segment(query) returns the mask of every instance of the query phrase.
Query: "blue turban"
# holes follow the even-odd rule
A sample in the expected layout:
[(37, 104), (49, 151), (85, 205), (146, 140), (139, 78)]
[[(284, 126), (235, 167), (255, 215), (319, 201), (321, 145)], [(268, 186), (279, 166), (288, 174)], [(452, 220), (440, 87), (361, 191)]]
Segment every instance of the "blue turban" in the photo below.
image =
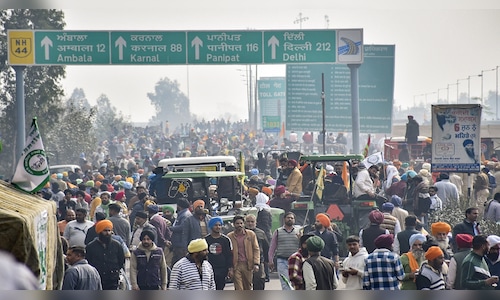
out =
[(409, 244), (411, 248), (415, 241), (421, 241), (422, 243), (426, 242), (427, 239), (426, 238), (423, 234), (419, 233), (418, 233), (411, 235), (409, 239)]
[(405, 173), (401, 176), (401, 180), (405, 182), (407, 181), (407, 177), (408, 177), (406, 173)]
[(208, 224), (208, 228), (211, 230), (216, 223), (220, 223), (221, 225), (224, 224), (222, 218), (217, 216), (218, 217), (213, 217), (209, 220)]
[(392, 195), (391, 199), (391, 203), (395, 205), (394, 206), (398, 207), (402, 206), (402, 199), (397, 195)]
[(128, 182), (124, 182), (123, 184), (123, 188), (128, 189), (126, 190), (131, 190), (133, 186), (132, 183)]
[(253, 168), (253, 170), (252, 168), (250, 172), (251, 174), (252, 175), (258, 175), (259, 174), (259, 170), (255, 168)]
[(384, 202), (381, 208), (382, 211), (392, 212), (392, 211), (394, 208), (395, 207), (393, 203), (389, 202), (385, 202), (385, 204)]
[(413, 178), (418, 175), (417, 174), (415, 171), (411, 170), (407, 172), (409, 178)]

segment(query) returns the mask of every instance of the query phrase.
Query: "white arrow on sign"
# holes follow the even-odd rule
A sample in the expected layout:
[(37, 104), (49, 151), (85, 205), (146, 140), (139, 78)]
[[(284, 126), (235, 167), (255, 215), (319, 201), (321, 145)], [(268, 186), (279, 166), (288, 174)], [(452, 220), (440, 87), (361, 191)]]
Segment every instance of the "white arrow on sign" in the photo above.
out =
[(124, 39), (120, 36), (115, 42), (115, 47), (118, 47), (119, 54), (117, 55), (119, 56), (118, 58), (119, 60), (123, 60), (123, 47), (126, 47), (126, 43), (125, 39)]
[(50, 58), (49, 47), (52, 47), (53, 45), (53, 44), (50, 38), (47, 37), (49, 36), (45, 36), (42, 40), (41, 42), (41, 46), (44, 48), (45, 52), (45, 60), (49, 60)]
[(271, 46), (271, 59), (276, 59), (276, 46), (279, 46), (279, 40), (273, 35), (268, 41), (268, 46)]
[(197, 36), (192, 40), (191, 44), (192, 48), (194, 45), (195, 49), (195, 60), (199, 60), (199, 49), (200, 45), (202, 48), (203, 44), (203, 43), (201, 39)]

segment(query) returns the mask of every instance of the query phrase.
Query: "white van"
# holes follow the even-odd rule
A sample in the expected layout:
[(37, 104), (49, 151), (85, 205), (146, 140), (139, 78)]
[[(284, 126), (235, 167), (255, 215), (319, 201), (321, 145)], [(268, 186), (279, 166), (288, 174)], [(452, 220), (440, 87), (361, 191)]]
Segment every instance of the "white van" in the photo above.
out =
[(234, 166), (238, 170), (238, 166), (237, 159), (233, 156), (224, 156), (221, 155), (217, 156), (188, 157), (170, 158), (163, 159), (158, 163), (158, 167), (163, 167), (164, 171), (175, 172), (182, 172), (205, 171), (224, 171), (227, 166)]
[(75, 170), (76, 168), (81, 169), (79, 165), (71, 165), (67, 164), (69, 165), (57, 165), (49, 166), (50, 173), (53, 174), (61, 173), (70, 171), (75, 172)]

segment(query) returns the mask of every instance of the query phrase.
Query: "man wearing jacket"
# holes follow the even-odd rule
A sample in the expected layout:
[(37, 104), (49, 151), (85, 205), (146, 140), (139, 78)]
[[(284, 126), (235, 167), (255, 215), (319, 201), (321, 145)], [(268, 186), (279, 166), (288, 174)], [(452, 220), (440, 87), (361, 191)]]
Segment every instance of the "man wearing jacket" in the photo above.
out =
[(138, 248), (132, 252), (130, 263), (130, 279), (133, 290), (166, 290), (167, 286), (167, 271), (165, 259), (162, 248), (158, 247), (154, 242), (155, 238), (155, 233), (149, 230), (143, 230), (140, 236), (141, 243), (139, 243)]
[(187, 199), (182, 198), (177, 201), (177, 217), (173, 224), (170, 228), (172, 232), (172, 237), (171, 239), (173, 255), (172, 260), (172, 266), (179, 260), (184, 257), (187, 253), (187, 244), (183, 244), (183, 224), (187, 218), (192, 215), (189, 209), (190, 205)]
[(227, 235), (230, 239), (233, 246), (233, 260), (234, 272), (233, 281), (235, 290), (252, 290), (253, 282), (253, 273), (260, 271), (260, 251), (257, 239), (255, 233), (251, 230), (245, 229), (244, 220), (243, 216), (238, 215), (233, 218), (233, 225), (235, 229)]
[(85, 248), (80, 246), (71, 246), (66, 253), (66, 260), (70, 266), (65, 272), (63, 282), (62, 290), (102, 290), (101, 278), (96, 268), (89, 264), (85, 257)]
[(191, 240), (202, 238), (208, 235), (210, 232), (208, 225), (208, 223), (211, 217), (207, 213), (205, 209), (205, 204), (204, 200), (197, 200), (193, 202), (193, 213), (191, 216), (187, 217), (183, 224), (182, 243), (187, 246)]

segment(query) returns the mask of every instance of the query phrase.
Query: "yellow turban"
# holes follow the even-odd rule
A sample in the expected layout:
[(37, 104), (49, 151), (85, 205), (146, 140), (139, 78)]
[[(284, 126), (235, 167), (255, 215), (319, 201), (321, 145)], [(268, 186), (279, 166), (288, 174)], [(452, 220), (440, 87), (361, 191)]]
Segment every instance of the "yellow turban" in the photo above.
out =
[(426, 251), (425, 256), (426, 260), (431, 261), (439, 257), (440, 256), (444, 255), (443, 252), (440, 247), (436, 246), (432, 246)]
[(111, 221), (107, 220), (102, 220), (96, 223), (95, 228), (97, 234), (98, 234), (105, 230), (104, 229), (108, 228), (113, 229), (113, 223)]
[(448, 234), (451, 230), (451, 226), (448, 224), (444, 222), (436, 222), (431, 225), (431, 233), (434, 237), (435, 236), (439, 233), (444, 233)]
[(208, 245), (205, 239), (200, 238), (191, 241), (188, 246), (188, 251), (189, 253), (193, 253), (200, 252), (206, 249), (208, 249)]

